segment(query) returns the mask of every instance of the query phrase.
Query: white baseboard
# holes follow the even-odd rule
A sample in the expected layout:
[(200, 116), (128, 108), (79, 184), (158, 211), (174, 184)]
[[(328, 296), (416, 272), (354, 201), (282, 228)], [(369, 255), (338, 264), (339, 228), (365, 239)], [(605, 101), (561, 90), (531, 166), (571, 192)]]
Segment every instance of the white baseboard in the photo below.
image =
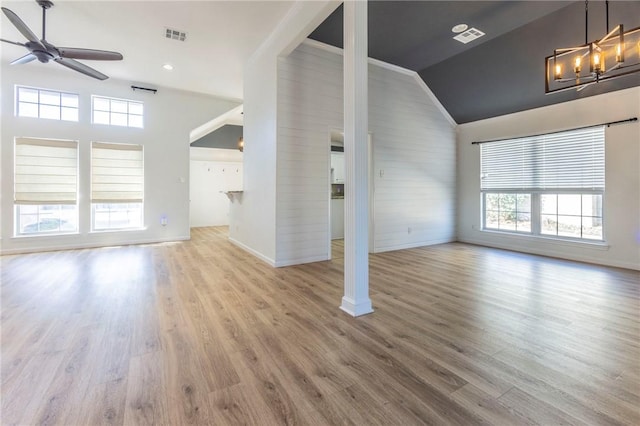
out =
[(229, 241), (233, 244), (242, 249), (248, 252), (273, 267), (276, 267), (276, 264), (274, 260), (253, 249), (238, 241), (233, 238), (229, 237)]
[(275, 263), (275, 267), (283, 267), (303, 264), (329, 260), (327, 256), (313, 256), (309, 257), (303, 258), (298, 258), (278, 261)]
[(10, 255), (57, 251), (74, 250), (123, 246), (164, 243), (169, 242), (185, 241), (190, 240), (190, 236), (181, 236), (179, 237), (132, 240), (120, 242), (112, 242), (106, 243), (102, 242), (90, 243), (61, 244), (54, 247), (47, 246), (41, 247), (29, 247), (9, 249), (0, 249), (0, 255)]
[[(588, 263), (613, 267), (636, 270), (640, 270), (640, 264), (635, 263), (608, 259), (604, 259), (596, 254), (593, 256), (579, 255), (568, 253), (565, 251), (558, 251), (551, 248), (523, 247), (519, 245), (497, 242), (488, 242), (484, 240), (465, 237), (466, 238), (458, 238), (458, 242), (519, 252), (561, 259)], [(593, 246), (593, 250), (599, 252), (606, 251), (608, 246)], [(558, 243), (562, 245), (563, 241)]]
[(454, 238), (445, 238), (443, 239), (439, 239), (402, 244), (387, 246), (374, 247), (373, 253), (381, 253), (391, 251), (401, 250), (421, 247), (447, 243), (454, 242), (457, 240)]

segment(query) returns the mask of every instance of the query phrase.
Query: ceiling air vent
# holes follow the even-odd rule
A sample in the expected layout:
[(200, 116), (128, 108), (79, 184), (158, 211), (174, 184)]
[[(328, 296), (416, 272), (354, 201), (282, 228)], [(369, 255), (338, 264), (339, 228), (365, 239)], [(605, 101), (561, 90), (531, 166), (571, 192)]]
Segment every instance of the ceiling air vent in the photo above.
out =
[(464, 44), (466, 44), (472, 41), (485, 35), (485, 33), (475, 28), (471, 28), (466, 31), (459, 34), (453, 37), (456, 40)]
[(165, 38), (180, 41), (186, 41), (186, 37), (188, 35), (184, 32), (179, 30), (168, 28), (165, 27)]

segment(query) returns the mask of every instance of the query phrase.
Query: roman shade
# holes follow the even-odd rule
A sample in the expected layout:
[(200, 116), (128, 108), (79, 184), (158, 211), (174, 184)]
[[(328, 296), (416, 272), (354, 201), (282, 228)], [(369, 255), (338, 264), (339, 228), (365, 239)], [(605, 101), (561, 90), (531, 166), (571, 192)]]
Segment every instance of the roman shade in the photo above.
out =
[(143, 150), (142, 145), (92, 142), (91, 185), (91, 203), (131, 203), (143, 201), (144, 185)]
[(26, 138), (15, 138), (14, 200), (16, 204), (33, 204), (42, 205), (65, 204), (77, 204), (78, 141)]

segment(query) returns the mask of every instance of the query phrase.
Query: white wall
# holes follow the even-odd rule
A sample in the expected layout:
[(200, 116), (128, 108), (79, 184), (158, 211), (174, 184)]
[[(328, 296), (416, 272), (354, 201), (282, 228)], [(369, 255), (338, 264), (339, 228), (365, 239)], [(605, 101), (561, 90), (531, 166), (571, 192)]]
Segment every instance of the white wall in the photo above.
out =
[(461, 125), (458, 128), (458, 237), (460, 241), (538, 254), (640, 270), (640, 126), (639, 122), (608, 127), (605, 134), (605, 162), (604, 233), (606, 241), (603, 245), (579, 243), (501, 234), (481, 231), (480, 164), (480, 150), (478, 145), (471, 145), (472, 141), (499, 139), (550, 132), (597, 124), (640, 116), (640, 87), (625, 90)]
[(190, 176), (190, 227), (219, 226), (229, 225), (230, 200), (224, 192), (242, 190), (242, 178), (243, 174), (242, 153), (237, 150), (195, 147), (191, 147)]
[[(2, 92), (1, 168), (2, 172), (1, 192), (2, 196), (1, 207), (2, 253), (85, 247), (185, 239), (189, 238), (189, 133), (192, 129), (238, 105), (237, 102), (191, 93), (161, 88), (156, 95), (132, 91), (130, 83), (111, 79), (101, 82), (52, 64), (31, 63), (19, 66), (2, 66), (1, 88)], [(13, 139), (18, 136), (79, 140), (79, 233), (74, 235), (13, 237)], [(145, 180), (144, 216), (145, 230), (90, 233), (89, 170), (91, 141), (144, 144)], [(14, 84), (72, 92), (80, 94), (80, 119), (78, 123), (14, 117)], [(134, 129), (91, 124), (91, 94), (144, 101), (145, 129)], [(167, 227), (160, 226), (160, 218), (164, 214), (168, 219)]]
[(244, 125), (243, 129), (244, 145), (244, 192), (233, 199), (231, 206), (229, 233), (231, 241), (272, 265), (276, 265), (276, 163), (277, 83), (277, 58), (281, 55), (286, 55), (325, 19), (341, 2), (333, 0), (324, 0), (309, 2), (295, 2), (290, 10), (270, 36), (252, 56), (244, 67)]
[[(378, 252), (455, 240), (455, 192), (456, 178), (454, 125), (411, 72), (369, 64), (369, 121), (373, 144), (374, 168), (374, 251)], [(278, 67), (278, 108), (276, 240), (276, 264), (284, 265), (323, 260), (329, 258), (330, 164), (330, 130), (343, 128), (342, 56), (340, 50), (316, 47), (317, 43), (305, 42), (286, 58), (281, 58)]]

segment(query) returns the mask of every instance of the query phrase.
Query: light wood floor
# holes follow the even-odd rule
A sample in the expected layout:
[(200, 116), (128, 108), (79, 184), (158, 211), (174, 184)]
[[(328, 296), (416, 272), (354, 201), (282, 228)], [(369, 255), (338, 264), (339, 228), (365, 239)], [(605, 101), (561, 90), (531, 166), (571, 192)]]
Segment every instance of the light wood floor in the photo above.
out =
[[(460, 244), (449, 244), (371, 256), (371, 295), (376, 313), (355, 320), (338, 309), (342, 294), (342, 260), (274, 270), (226, 241), (226, 228), (194, 228), (190, 242), (9, 256), (2, 257), (2, 424), (174, 424), (358, 424), (500, 424), (640, 424), (640, 273), (631, 271), (592, 266)], [(334, 257), (341, 257), (342, 246), (334, 245)]]

